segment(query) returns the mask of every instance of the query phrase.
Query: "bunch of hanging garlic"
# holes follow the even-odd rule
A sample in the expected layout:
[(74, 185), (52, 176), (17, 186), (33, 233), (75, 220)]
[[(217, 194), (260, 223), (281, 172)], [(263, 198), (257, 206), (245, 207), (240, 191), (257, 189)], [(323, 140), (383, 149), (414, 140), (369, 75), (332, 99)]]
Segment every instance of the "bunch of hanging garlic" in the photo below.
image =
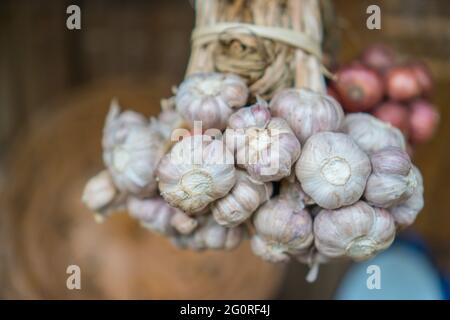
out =
[(339, 257), (348, 257), (357, 261), (368, 259), (390, 246), (395, 237), (396, 230), (412, 224), (423, 205), (423, 184), (421, 175), (405, 151), (404, 137), (399, 130), (367, 114), (354, 113), (346, 116), (338, 102), (329, 96), (306, 89), (286, 89), (278, 92), (268, 103), (257, 96), (254, 105), (249, 105), (249, 91), (244, 80), (233, 74), (205, 73), (190, 76), (180, 85), (175, 96), (158, 117), (150, 119), (131, 111), (122, 112), (114, 100), (105, 123), (103, 139), (103, 157), (106, 169), (91, 179), (85, 187), (82, 201), (101, 218), (124, 208), (145, 227), (168, 236), (178, 247), (196, 249), (233, 249), (248, 236), (254, 253), (267, 261), (278, 262), (294, 259), (311, 266), (307, 281), (314, 281), (320, 264)]

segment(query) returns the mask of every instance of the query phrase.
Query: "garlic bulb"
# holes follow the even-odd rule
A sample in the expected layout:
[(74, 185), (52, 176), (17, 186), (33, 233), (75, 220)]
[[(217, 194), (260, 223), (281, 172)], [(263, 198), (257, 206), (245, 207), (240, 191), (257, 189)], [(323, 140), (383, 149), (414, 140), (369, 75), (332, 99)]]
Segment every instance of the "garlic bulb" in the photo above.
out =
[(110, 174), (107, 170), (103, 170), (88, 181), (83, 191), (82, 198), (82, 202), (91, 210), (95, 212), (95, 218), (97, 222), (103, 222), (105, 216), (115, 211), (119, 211), (125, 208), (125, 204), (126, 196), (118, 191), (115, 186)]
[(170, 221), (171, 226), (175, 228), (178, 232), (184, 235), (191, 234), (195, 229), (198, 225), (198, 221), (194, 218), (190, 217), (186, 214), (180, 210), (176, 209), (175, 208), (175, 212), (172, 217)]
[(234, 157), (221, 140), (212, 140), (211, 137), (202, 135), (194, 135), (185, 138), (181, 141), (176, 143), (168, 154), (163, 157), (157, 169), (157, 176), (159, 180), (159, 188), (162, 196), (170, 205), (179, 208), (187, 213), (198, 213), (205, 209), (213, 201), (225, 196), (235, 184), (235, 178)]
[(170, 224), (171, 219), (174, 213), (174, 208), (170, 207), (160, 196), (144, 199), (129, 197), (127, 201), (127, 208), (130, 216), (140, 221), (141, 225), (153, 231), (163, 234), (169, 234), (173, 231)]
[(310, 246), (313, 240), (312, 225), (312, 220), (310, 215), (302, 203), (294, 202), (287, 197), (281, 196), (277, 196), (261, 206), (254, 215), (253, 221), (256, 233), (251, 240), (252, 251), (257, 255), (268, 261), (276, 262), (289, 261), (289, 255), (298, 254)]
[(178, 89), (176, 95), (176, 107), (178, 112), (193, 126), (194, 121), (201, 121), (203, 129), (217, 128), (221, 130), (225, 128), (229, 117), (235, 108), (244, 106), (248, 97), (248, 89), (243, 79), (233, 74), (209, 73), (199, 73), (188, 77), (183, 82)]
[(344, 120), (344, 113), (342, 108), (336, 100), (330, 96), (315, 92), (311, 90), (302, 88), (304, 89), (288, 89), (281, 91), (274, 96), (271, 101), (269, 106), (273, 115), (285, 119), (289, 124), (302, 144), (306, 142), (309, 137), (318, 132), (325, 131), (340, 131)]
[(402, 150), (406, 150), (406, 145), (404, 137), (400, 130), (366, 113), (353, 113), (347, 115), (344, 122), (344, 132), (350, 135), (363, 150), (368, 153), (375, 152), (385, 147), (390, 146), (401, 148)]
[(401, 227), (406, 227), (412, 224), (415, 220), (418, 214), (422, 209), (424, 205), (424, 199), (423, 194), (424, 190), (423, 185), (423, 179), (419, 170), (413, 165), (413, 170), (415, 175), (417, 179), (417, 185), (414, 190), (411, 196), (404, 202), (400, 204), (389, 209), (397, 225)]
[(295, 135), (286, 121), (280, 118), (271, 118), (266, 102), (259, 98), (257, 104), (247, 108), (242, 108), (230, 117), (229, 126), (233, 130), (231, 135), (227, 129), (226, 139), (228, 148), (236, 150), (236, 160), (239, 167), (245, 168), (250, 175), (254, 180), (263, 182), (276, 181), (291, 174), (291, 168), (300, 155), (301, 146)]
[(314, 220), (314, 226), (315, 246), (320, 253), (327, 257), (335, 258), (336, 257), (347, 256), (357, 261), (369, 259), (379, 252), (389, 247), (395, 238), (395, 225), (394, 220), (390, 213), (384, 209), (371, 207), (363, 201), (359, 201), (353, 205), (335, 210), (322, 210)]
[(111, 203), (115, 197), (117, 193), (116, 189), (110, 175), (107, 170), (103, 170), (95, 176), (90, 179), (87, 183), (83, 191), (82, 200), (89, 209), (96, 212), (100, 211)]
[(185, 213), (169, 205), (161, 197), (157, 196), (155, 197), (143, 199), (134, 197), (128, 197), (127, 202), (127, 206), (130, 216), (140, 221), (142, 226), (148, 229), (162, 234), (171, 235), (176, 231), (182, 234), (190, 234), (197, 226), (197, 220), (187, 216)]
[(273, 188), (271, 183), (257, 183), (250, 178), (248, 174), (241, 170), (236, 170), (236, 183), (229, 193), (224, 197), (218, 200), (211, 205), (211, 211), (217, 223), (223, 226), (229, 227), (233, 227), (238, 225), (249, 218), (254, 211), (263, 203), (269, 199), (272, 193)]
[(111, 175), (115, 185), (120, 191), (142, 197), (151, 196), (155, 194), (157, 185), (154, 173), (157, 165), (167, 148), (166, 142), (155, 127), (155, 125), (150, 125), (147, 120), (138, 114), (129, 111), (121, 113), (118, 105), (113, 102), (109, 111), (104, 129), (103, 142), (103, 160)]
[(409, 157), (407, 153), (399, 148), (395, 147), (386, 147), (375, 152), (371, 156), (372, 172), (367, 181), (366, 189), (364, 194), (365, 198), (369, 204), (379, 207), (386, 208), (399, 204), (407, 200), (412, 194), (417, 184), (416, 176)]
[(215, 249), (217, 250), (222, 249), (227, 250), (231, 250), (237, 247), (243, 239), (244, 235), (243, 229), (239, 226), (238, 227), (228, 228), (221, 226), (215, 222), (213, 218), (209, 216), (200, 227), (195, 230), (193, 234), (186, 236), (177, 236), (173, 238), (174, 244), (183, 249), (187, 248), (195, 250)]
[(324, 132), (320, 132), (310, 137), (307, 141), (295, 168), (296, 175), (303, 189), (320, 207), (328, 209), (335, 209), (344, 206), (351, 205), (360, 199), (364, 191), (367, 179), (371, 171), (371, 166), (369, 158), (350, 137), (342, 133)]

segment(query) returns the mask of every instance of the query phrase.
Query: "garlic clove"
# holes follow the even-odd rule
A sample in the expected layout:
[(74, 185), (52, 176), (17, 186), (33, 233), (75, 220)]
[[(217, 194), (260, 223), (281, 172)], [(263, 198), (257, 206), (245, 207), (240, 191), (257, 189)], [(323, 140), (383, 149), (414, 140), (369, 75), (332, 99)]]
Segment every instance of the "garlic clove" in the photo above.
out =
[(395, 238), (395, 224), (392, 215), (384, 209), (371, 207), (363, 201), (359, 201), (353, 205), (334, 210), (323, 210), (315, 217), (314, 226), (315, 246), (320, 253), (327, 257), (334, 258), (347, 256), (357, 261), (365, 260), (371, 258), (379, 252), (389, 247)]
[(184, 138), (182, 141), (176, 143), (169, 153), (161, 160), (157, 170), (157, 176), (159, 180), (159, 188), (162, 196), (169, 204), (180, 209), (189, 214), (199, 213), (215, 200), (225, 196), (235, 184), (235, 178), (234, 157), (221, 140), (211, 140), (209, 136), (195, 135)]
[(248, 89), (243, 79), (233, 74), (209, 73), (199, 73), (188, 77), (182, 83), (177, 91), (175, 100), (177, 111), (187, 120), (192, 128), (194, 121), (201, 121), (203, 130), (214, 128), (221, 130), (225, 128), (229, 117), (235, 108), (244, 106), (248, 97)]
[(258, 97), (257, 103), (249, 107), (242, 108), (237, 111), (231, 115), (228, 121), (228, 126), (233, 129), (243, 129), (252, 127), (265, 128), (270, 120), (271, 118), (270, 111), (266, 101)]
[(403, 228), (413, 224), (417, 216), (424, 207), (424, 202), (423, 191), (424, 193), (423, 180), (422, 175), (417, 167), (413, 166), (413, 171), (417, 179), (417, 184), (411, 196), (404, 202), (396, 206), (390, 208), (389, 210), (393, 217), (398, 227)]
[(360, 199), (364, 191), (367, 179), (371, 171), (371, 166), (369, 158), (350, 137), (342, 133), (324, 132), (320, 132), (310, 137), (307, 141), (300, 156), (295, 168), (296, 175), (304, 191), (320, 206), (327, 209), (335, 209), (344, 206), (351, 205)]
[(249, 218), (256, 209), (263, 203), (269, 199), (272, 193), (272, 183), (259, 183), (252, 180), (248, 174), (241, 170), (236, 170), (236, 183), (231, 190), (229, 194), (213, 203), (211, 206), (211, 211), (217, 223), (220, 225), (228, 227), (234, 227), (240, 224)]
[(324, 95), (305, 88), (301, 89), (288, 89), (281, 91), (274, 96), (271, 101), (269, 106), (273, 116), (280, 117), (286, 120), (302, 144), (306, 142), (309, 137), (318, 132), (325, 131), (340, 131), (344, 120), (344, 113), (342, 108), (336, 100), (330, 96)]
[(392, 146), (406, 150), (406, 144), (405, 139), (400, 130), (366, 113), (353, 113), (346, 116), (344, 124), (344, 132), (351, 136), (364, 151), (369, 154), (377, 151), (385, 147)]

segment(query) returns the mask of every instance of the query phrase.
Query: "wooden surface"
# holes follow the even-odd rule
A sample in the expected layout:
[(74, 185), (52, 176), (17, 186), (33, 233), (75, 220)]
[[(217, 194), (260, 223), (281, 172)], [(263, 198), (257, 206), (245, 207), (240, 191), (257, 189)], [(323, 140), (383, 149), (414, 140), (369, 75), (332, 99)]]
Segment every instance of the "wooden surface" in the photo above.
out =
[[(147, 85), (150, 92), (155, 95), (152, 100), (155, 104), (158, 98), (170, 95), (170, 87), (182, 79), (189, 56), (189, 36), (193, 23), (193, 10), (188, 0), (146, 1), (91, 0), (76, 1), (82, 9), (82, 31), (68, 31), (65, 27), (65, 7), (75, 1), (26, 1), (3, 0), (0, 4), (0, 163), (17, 148), (20, 141), (17, 137), (29, 131), (32, 123), (46, 115), (55, 115), (69, 105), (64, 97), (73, 96), (82, 89), (111, 78), (125, 80), (131, 86)], [(443, 0), (363, 0), (359, 1), (335, 0), (336, 9), (340, 15), (337, 31), (341, 34), (340, 61), (347, 61), (368, 44), (379, 41), (386, 42), (404, 54), (425, 60), (431, 67), (437, 81), (434, 99), (441, 111), (441, 123), (435, 139), (418, 149), (414, 160), (423, 172), (425, 180), (425, 208), (412, 229), (424, 237), (444, 271), (450, 269), (450, 210), (447, 203), (450, 196), (450, 150), (448, 142), (450, 135), (450, 89), (450, 2)], [(322, 268), (318, 284), (309, 285), (304, 282), (305, 268), (296, 264), (289, 265), (287, 280), (278, 295), (284, 298), (330, 298), (348, 264), (337, 263)], [(373, 31), (365, 29), (366, 9), (369, 4), (379, 4), (382, 10), (382, 31)], [(0, 165), (0, 187), (10, 192), (10, 178), (5, 178), (5, 166)], [(11, 259), (11, 253), (0, 249), (0, 257), (3, 261)], [(164, 79), (157, 87), (147, 80), (153, 78)], [(43, 183), (39, 190), (42, 195), (48, 194)], [(1, 269), (5, 264), (0, 262), (0, 282), (2, 275)], [(142, 101), (138, 104), (142, 107), (149, 106)], [(62, 197), (56, 190), (54, 197)], [(19, 207), (28, 205), (25, 200)], [(30, 157), (29, 166), (34, 165)], [(83, 125), (78, 121), (82, 132)], [(3, 210), (0, 216), (6, 216)]]

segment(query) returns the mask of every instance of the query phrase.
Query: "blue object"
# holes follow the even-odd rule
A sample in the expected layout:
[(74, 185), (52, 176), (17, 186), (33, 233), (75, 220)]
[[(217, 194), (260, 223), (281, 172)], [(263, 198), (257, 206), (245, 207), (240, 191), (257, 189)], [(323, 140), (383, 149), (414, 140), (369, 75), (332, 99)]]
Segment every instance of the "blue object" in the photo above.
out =
[(371, 260), (361, 263), (354, 264), (346, 274), (336, 292), (335, 298), (339, 300), (375, 300), (384, 299), (389, 300), (393, 299), (410, 300), (443, 300), (449, 298), (449, 286), (448, 281), (441, 277), (430, 256), (423, 242), (415, 236), (408, 235), (405, 239), (398, 239), (387, 251), (383, 252)]

